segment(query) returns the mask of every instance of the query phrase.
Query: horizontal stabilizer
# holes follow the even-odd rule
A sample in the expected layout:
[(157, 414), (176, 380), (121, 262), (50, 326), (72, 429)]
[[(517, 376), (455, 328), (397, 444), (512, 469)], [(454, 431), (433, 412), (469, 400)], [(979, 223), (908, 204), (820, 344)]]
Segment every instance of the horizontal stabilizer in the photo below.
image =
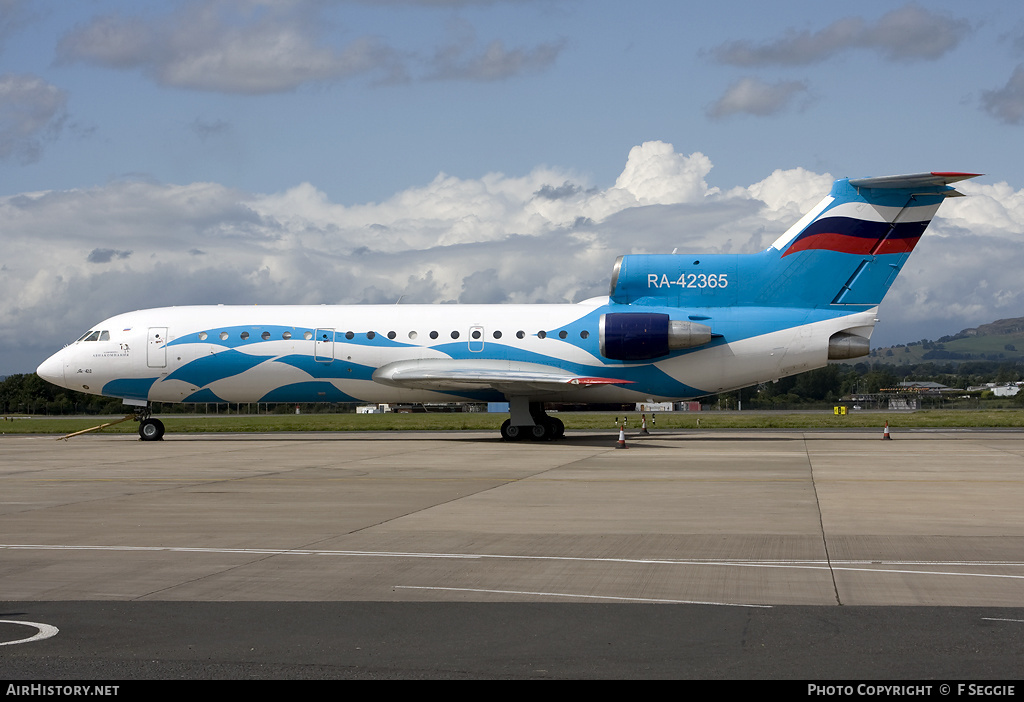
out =
[(951, 172), (929, 172), (925, 173), (855, 179), (849, 179), (850, 185), (859, 188), (897, 188), (901, 189), (928, 188), (947, 185), (964, 180), (976, 177), (983, 174)]

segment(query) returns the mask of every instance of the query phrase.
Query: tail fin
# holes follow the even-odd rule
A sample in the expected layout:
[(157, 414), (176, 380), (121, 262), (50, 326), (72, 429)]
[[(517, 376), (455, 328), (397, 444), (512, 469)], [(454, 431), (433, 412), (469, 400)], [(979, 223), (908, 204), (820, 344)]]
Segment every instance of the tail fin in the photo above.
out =
[(962, 196), (948, 184), (973, 177), (978, 174), (933, 172), (920, 174), (836, 181), (830, 194), (811, 212), (778, 239), (770, 248), (779, 252), (780, 261), (798, 254), (832, 268), (829, 284), (822, 285), (822, 303), (831, 294), (828, 304), (874, 305), (880, 303), (945, 197)]
[(880, 303), (945, 197), (961, 196), (950, 184), (979, 174), (933, 172), (920, 174), (835, 181), (829, 195), (763, 252), (752, 255), (704, 255), (697, 257), (673, 255), (637, 255), (620, 257), (613, 275), (611, 297), (617, 303), (706, 307), (737, 306), (828, 307), (839, 305), (873, 306)]

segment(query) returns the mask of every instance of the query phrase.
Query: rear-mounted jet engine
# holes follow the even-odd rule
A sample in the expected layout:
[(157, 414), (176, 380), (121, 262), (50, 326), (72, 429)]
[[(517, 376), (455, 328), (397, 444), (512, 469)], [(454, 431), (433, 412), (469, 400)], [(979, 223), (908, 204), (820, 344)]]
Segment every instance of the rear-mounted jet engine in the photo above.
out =
[(600, 352), (606, 358), (627, 361), (648, 360), (668, 355), (672, 351), (697, 347), (708, 343), (712, 337), (711, 327), (690, 321), (670, 320), (669, 314), (651, 313), (609, 313), (601, 316), (599, 330)]

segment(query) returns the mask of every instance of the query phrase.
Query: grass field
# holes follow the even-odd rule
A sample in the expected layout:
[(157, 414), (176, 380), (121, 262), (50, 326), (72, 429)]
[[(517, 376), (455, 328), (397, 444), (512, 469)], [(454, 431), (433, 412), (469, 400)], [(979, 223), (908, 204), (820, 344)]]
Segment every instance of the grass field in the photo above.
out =
[[(880, 428), (886, 420), (892, 428), (993, 427), (1024, 427), (1024, 410), (924, 410), (912, 412), (854, 412), (845, 416), (836, 416), (829, 412), (727, 412), (659, 413), (652, 430), (680, 429), (771, 428), (794, 429), (845, 428)], [(247, 432), (423, 431), (483, 430), (496, 432), (508, 414), (466, 413), (432, 414), (332, 414), (199, 416), (159, 415), (169, 433)], [(96, 426), (112, 419), (97, 417), (30, 417), (0, 420), (0, 434), (42, 434), (63, 435)], [(615, 430), (615, 413), (592, 412), (558, 413), (568, 430)], [(105, 429), (100, 433), (136, 433), (138, 426), (136, 422), (128, 421)], [(628, 429), (639, 430), (640, 413), (629, 413)]]

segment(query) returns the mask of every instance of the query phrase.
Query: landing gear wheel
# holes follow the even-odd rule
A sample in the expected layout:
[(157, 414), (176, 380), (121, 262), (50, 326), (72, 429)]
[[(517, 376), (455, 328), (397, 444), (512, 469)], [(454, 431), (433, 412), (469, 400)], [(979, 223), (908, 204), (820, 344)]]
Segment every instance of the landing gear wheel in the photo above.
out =
[(159, 419), (147, 418), (140, 421), (139, 430), (139, 435), (142, 441), (154, 441), (161, 440), (165, 432), (165, 428), (163, 424)]
[(506, 419), (501, 426), (500, 432), (503, 440), (512, 442), (516, 441), (520, 441), (524, 439), (526, 435), (525, 427), (519, 426), (515, 426), (511, 424), (511, 419)]
[(565, 431), (564, 423), (560, 419), (552, 417), (548, 417), (553, 427), (552, 438), (556, 440), (564, 437)]
[(553, 438), (553, 427), (547, 422), (541, 422), (543, 423), (536, 424), (529, 428), (529, 434), (531, 439), (535, 441), (541, 441), (548, 440)]

